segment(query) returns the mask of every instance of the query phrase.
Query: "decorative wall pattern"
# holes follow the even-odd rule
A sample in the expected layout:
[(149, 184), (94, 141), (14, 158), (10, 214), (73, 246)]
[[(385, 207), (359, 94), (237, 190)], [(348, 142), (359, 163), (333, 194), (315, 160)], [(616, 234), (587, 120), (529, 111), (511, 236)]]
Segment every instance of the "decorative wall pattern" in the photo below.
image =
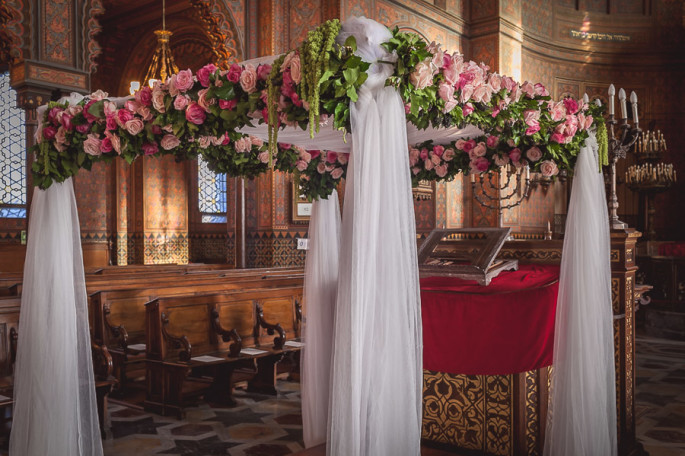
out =
[(44, 16), (43, 40), (41, 52), (43, 59), (53, 62), (67, 65), (72, 63), (73, 56), (72, 52), (73, 36), (73, 4), (67, 0), (42, 0), (42, 12)]

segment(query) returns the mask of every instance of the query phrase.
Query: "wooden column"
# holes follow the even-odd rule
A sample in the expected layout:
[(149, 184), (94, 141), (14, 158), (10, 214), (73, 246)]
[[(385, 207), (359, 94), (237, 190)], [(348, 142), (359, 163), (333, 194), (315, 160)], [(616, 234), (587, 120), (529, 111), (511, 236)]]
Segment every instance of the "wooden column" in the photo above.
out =
[(635, 326), (634, 303), (635, 275), (638, 268), (635, 263), (636, 253), (636, 243), (641, 233), (631, 228), (611, 231), (611, 263), (612, 275), (611, 279), (612, 299), (612, 304), (614, 319), (614, 348), (616, 375), (617, 435), (620, 455), (633, 455), (646, 454), (641, 445), (636, 439), (634, 391), (635, 393)]

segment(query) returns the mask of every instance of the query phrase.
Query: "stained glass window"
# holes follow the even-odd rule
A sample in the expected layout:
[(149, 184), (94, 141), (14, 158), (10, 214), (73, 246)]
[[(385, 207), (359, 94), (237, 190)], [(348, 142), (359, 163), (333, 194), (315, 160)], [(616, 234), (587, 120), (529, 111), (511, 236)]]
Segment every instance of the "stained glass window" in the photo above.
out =
[(209, 169), (205, 161), (199, 156), (198, 161), (198, 201), (203, 223), (226, 223), (226, 175), (215, 173)]
[(0, 217), (9, 218), (26, 218), (26, 155), (25, 120), (23, 110), (16, 106), (16, 92), (11, 88), (9, 72), (0, 73)]

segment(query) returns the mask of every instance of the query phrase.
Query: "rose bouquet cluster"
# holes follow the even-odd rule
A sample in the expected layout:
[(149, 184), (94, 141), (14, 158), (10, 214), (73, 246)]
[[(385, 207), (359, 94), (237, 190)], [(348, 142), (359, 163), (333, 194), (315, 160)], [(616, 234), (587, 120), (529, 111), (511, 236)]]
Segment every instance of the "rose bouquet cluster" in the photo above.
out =
[(331, 151), (307, 150), (290, 144), (278, 143), (278, 159), (275, 168), (287, 172), (294, 172), (299, 182), (300, 191), (310, 199), (327, 198), (346, 175), (349, 154)]
[[(334, 19), (311, 31), (300, 47), (279, 57), (270, 65), (235, 64), (223, 69), (209, 63), (194, 73), (184, 69), (165, 81), (139, 90), (133, 97), (118, 105), (99, 90), (75, 105), (51, 103), (45, 113), (38, 143), (32, 149), (36, 157), (32, 168), (35, 184), (44, 189), (75, 174), (81, 168), (90, 168), (93, 162), (120, 156), (130, 162), (140, 155), (174, 154), (179, 161), (202, 154), (212, 169), (234, 176), (254, 177), (272, 167), (297, 173), (308, 197), (327, 196), (345, 174), (346, 155), (277, 147), (277, 130), (292, 125), (315, 134), (322, 124), (350, 131), (350, 103), (355, 102), (370, 64), (355, 55), (356, 43), (352, 36), (341, 46), (335, 42), (341, 25)], [(589, 128), (603, 129), (602, 108), (568, 98), (554, 102), (542, 84), (518, 83), (509, 77), (490, 72), (487, 66), (467, 61), (458, 53), (450, 54), (434, 43), (428, 44), (417, 35), (395, 32), (385, 48), (397, 55), (395, 71), (386, 84), (397, 87), (405, 103), (406, 118), (418, 128), (475, 125), (484, 132), (484, 136), (444, 145), (425, 143), (409, 150), (411, 170), (416, 181), (450, 179), (458, 172), (483, 172), (510, 163), (516, 166), (528, 165), (545, 174), (554, 175), (556, 169), (570, 169)], [(238, 129), (264, 122), (271, 128), (268, 143), (239, 134)]]

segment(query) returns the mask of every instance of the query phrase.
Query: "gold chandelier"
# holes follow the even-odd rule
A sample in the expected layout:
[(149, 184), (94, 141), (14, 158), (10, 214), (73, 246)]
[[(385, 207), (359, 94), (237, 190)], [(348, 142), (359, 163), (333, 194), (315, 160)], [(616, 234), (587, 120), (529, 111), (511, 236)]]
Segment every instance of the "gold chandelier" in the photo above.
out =
[[(164, 82), (170, 76), (178, 72), (179, 70), (174, 61), (173, 55), (171, 51), (169, 43), (172, 32), (166, 29), (165, 18), (165, 0), (162, 0), (163, 7), (162, 10), (162, 29), (154, 31), (158, 41), (157, 48), (153, 56), (144, 78), (144, 83), (149, 85), (152, 88), (157, 80)], [(131, 95), (140, 88), (140, 83), (136, 81), (132, 81), (130, 85), (130, 89)]]

